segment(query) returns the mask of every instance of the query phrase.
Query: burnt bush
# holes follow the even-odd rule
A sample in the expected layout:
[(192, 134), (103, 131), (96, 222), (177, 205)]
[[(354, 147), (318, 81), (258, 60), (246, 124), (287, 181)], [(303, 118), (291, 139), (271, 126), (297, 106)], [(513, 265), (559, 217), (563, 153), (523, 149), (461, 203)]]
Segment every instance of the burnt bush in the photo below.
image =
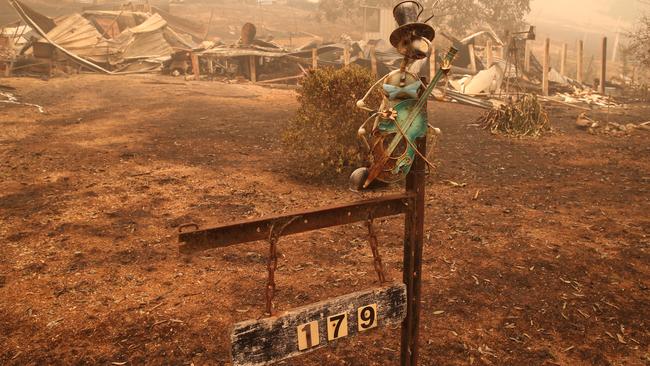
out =
[[(356, 101), (362, 98), (375, 81), (369, 71), (354, 65), (345, 68), (337, 69), (325, 67), (311, 72), (303, 81), (298, 93), (299, 109), (296, 115), (288, 124), (283, 135), (283, 146), (292, 169), (298, 176), (309, 178), (331, 178), (337, 175), (346, 174), (363, 165), (367, 154), (362, 142), (357, 137), (357, 129), (369, 114), (356, 108)], [(380, 101), (380, 94), (375, 91), (366, 104), (376, 107)]]

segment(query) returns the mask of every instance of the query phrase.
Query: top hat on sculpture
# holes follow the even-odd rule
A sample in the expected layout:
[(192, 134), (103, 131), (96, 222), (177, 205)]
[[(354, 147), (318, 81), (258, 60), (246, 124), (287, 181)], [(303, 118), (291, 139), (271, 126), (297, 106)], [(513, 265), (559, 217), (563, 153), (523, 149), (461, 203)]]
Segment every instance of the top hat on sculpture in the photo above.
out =
[(398, 28), (394, 30), (390, 36), (390, 43), (397, 49), (399, 53), (409, 58), (416, 59), (420, 59), (428, 57), (429, 47), (418, 44), (424, 41), (424, 43), (431, 42), (435, 37), (435, 32), (433, 28), (425, 22), (420, 22), (419, 19), (424, 9), (421, 4), (415, 1), (409, 0), (400, 2), (394, 7), (393, 12), (394, 18), (398, 24)]

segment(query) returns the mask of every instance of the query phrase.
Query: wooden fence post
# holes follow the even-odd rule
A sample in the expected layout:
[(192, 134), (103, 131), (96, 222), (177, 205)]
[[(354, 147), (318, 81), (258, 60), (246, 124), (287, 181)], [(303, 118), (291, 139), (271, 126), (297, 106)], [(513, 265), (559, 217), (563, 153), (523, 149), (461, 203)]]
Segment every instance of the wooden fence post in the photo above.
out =
[(566, 62), (567, 50), (568, 46), (565, 42), (562, 46), (562, 53), (560, 56), (560, 73), (562, 76), (566, 76)]
[(371, 69), (371, 74), (374, 76), (372, 77), (376, 77), (378, 73), (377, 68), (377, 62), (375, 45), (374, 45), (370, 47), (370, 51)]
[(583, 57), (584, 49), (584, 44), (582, 40), (580, 40), (579, 42), (578, 40), (577, 51), (577, 69), (576, 78), (577, 82), (582, 83), (583, 81), (583, 71), (584, 67), (583, 62), (584, 55)]
[(343, 55), (344, 61), (344, 65), (347, 66), (350, 64), (350, 50), (348, 45), (347, 44), (344, 46)]
[(195, 80), (200, 80), (200, 66), (199, 57), (197, 54), (193, 53), (191, 55), (191, 60), (193, 72)]
[(607, 37), (604, 37), (602, 43), (602, 66), (601, 70), (600, 87), (600, 94), (605, 95), (606, 74), (607, 72)]
[(213, 75), (214, 73), (214, 65), (212, 57), (210, 57), (207, 59), (208, 67), (208, 73), (209, 75)]
[(251, 80), (253, 83), (257, 82), (257, 73), (256, 69), (257, 63), (257, 57), (255, 56), (251, 56), (249, 57), (250, 75)]
[(315, 49), (312, 49), (312, 68), (313, 70), (317, 70), (318, 66), (318, 52), (317, 48), (313, 48)]
[(488, 40), (485, 47), (486, 57), (487, 63), (486, 67), (489, 68), (493, 63), (494, 62), (492, 41), (493, 40), (489, 39)]
[(4, 70), (5, 77), (10, 77), (12, 76), (12, 72), (14, 61), (7, 61), (7, 62), (5, 65), (5, 72)]
[(542, 88), (542, 92), (544, 96), (549, 96), (549, 78), (550, 56), (550, 39), (546, 37), (544, 50), (543, 67), (543, 75)]

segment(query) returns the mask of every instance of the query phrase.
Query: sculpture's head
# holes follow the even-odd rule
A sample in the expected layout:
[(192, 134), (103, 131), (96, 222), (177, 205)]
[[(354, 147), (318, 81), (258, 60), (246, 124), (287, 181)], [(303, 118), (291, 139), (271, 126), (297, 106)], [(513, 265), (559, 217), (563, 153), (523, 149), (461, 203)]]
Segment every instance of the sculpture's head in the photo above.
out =
[(431, 26), (419, 20), (424, 9), (421, 4), (415, 1), (409, 0), (401, 2), (394, 7), (393, 12), (395, 19), (399, 26), (392, 33), (390, 37), (390, 42), (397, 50), (401, 54), (410, 59), (416, 60), (425, 58), (429, 56), (432, 48), (431, 43), (435, 37), (435, 31)]

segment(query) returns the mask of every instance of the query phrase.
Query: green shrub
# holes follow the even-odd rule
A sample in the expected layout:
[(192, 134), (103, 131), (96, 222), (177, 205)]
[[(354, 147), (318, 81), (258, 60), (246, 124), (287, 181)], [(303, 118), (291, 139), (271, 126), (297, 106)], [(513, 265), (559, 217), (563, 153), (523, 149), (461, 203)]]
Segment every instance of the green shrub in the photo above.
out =
[[(348, 174), (354, 169), (364, 165), (367, 155), (366, 149), (356, 135), (358, 129), (369, 114), (356, 108), (356, 101), (362, 98), (375, 81), (368, 70), (353, 65), (342, 69), (322, 68), (312, 72), (304, 79), (298, 93), (299, 109), (296, 115), (288, 124), (283, 135), (283, 146), (292, 168), (297, 175), (309, 178), (330, 178), (336, 175)], [(370, 106), (379, 106), (380, 94), (375, 91), (366, 104)]]

